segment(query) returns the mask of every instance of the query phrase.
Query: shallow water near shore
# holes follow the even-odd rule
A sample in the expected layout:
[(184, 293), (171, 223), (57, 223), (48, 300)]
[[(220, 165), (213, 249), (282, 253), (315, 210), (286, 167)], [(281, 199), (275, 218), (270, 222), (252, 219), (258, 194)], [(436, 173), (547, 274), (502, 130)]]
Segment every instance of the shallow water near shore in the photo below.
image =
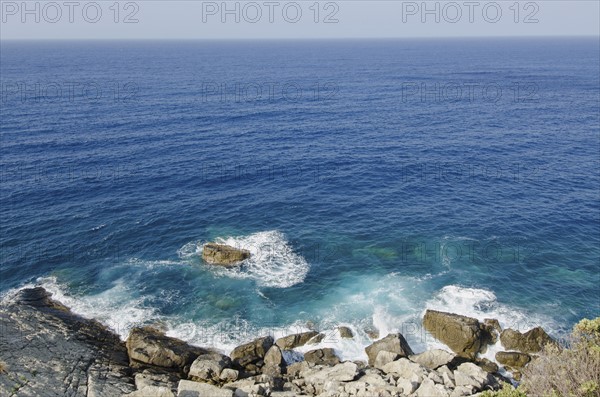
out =
[[(236, 345), (267, 333), (282, 335), (315, 328), (328, 333), (322, 345), (335, 347), (343, 359), (365, 358), (368, 329), (403, 333), (415, 351), (439, 345), (419, 326), (426, 307), (482, 318), (497, 318), (502, 326), (527, 330), (539, 324), (558, 338), (580, 318), (600, 316), (598, 259), (600, 255), (598, 124), (599, 57), (597, 39), (455, 40), (210, 43), (2, 43), (2, 87), (14, 87), (3, 97), (1, 159), (2, 236), (1, 290), (7, 300), (15, 289), (39, 283), (79, 314), (98, 319), (125, 338), (132, 326), (159, 323), (171, 335), (199, 345), (219, 347), (227, 352)], [(251, 250), (252, 258), (236, 270), (209, 267), (200, 261), (202, 243), (215, 240)], [(67, 97), (69, 83), (75, 82), (102, 89)], [(344, 341), (334, 331), (339, 324), (351, 327), (356, 338)], [(476, 90), (467, 98), (465, 86), (474, 84), (500, 94)], [(263, 86), (260, 96), (247, 93), (255, 86)], [(30, 88), (22, 95), (15, 86), (20, 82)], [(283, 85), (302, 94), (293, 98)]]

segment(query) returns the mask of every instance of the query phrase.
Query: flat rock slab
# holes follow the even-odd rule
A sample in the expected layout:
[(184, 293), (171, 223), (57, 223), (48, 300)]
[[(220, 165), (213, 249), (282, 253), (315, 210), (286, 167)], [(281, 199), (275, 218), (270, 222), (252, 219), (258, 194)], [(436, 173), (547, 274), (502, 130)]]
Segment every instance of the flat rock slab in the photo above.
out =
[(6, 371), (0, 374), (0, 396), (79, 396), (86, 397), (119, 396), (135, 391), (134, 380), (128, 365), (128, 358), (125, 346), (116, 335), (96, 321), (85, 319), (74, 314), (64, 306), (50, 299), (50, 295), (42, 288), (23, 289), (12, 301), (2, 301), (0, 308), (0, 356)]

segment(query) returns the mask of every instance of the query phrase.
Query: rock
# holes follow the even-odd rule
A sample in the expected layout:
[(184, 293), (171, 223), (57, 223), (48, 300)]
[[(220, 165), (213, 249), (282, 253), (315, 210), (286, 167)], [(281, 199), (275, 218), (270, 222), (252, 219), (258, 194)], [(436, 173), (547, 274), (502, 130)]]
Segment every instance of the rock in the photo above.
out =
[(287, 375), (293, 378), (294, 377), (299, 377), (301, 373), (308, 370), (309, 366), (307, 362), (305, 361), (300, 361), (302, 362), (297, 362), (289, 365), (287, 368)]
[(401, 378), (410, 379), (412, 375), (415, 375), (420, 382), (426, 375), (427, 377), (427, 372), (426, 368), (405, 358), (401, 358), (383, 366), (382, 370), (387, 374), (392, 374), (397, 376)]
[(339, 359), (335, 353), (334, 349), (330, 348), (322, 348), (309, 351), (304, 354), (305, 361), (311, 364), (332, 366), (340, 363)]
[(254, 340), (254, 341), (238, 346), (231, 352), (230, 356), (234, 363), (242, 368), (252, 364), (256, 364), (264, 358), (267, 352), (273, 344), (273, 338), (270, 336), (266, 336)]
[(273, 345), (266, 353), (264, 358), (264, 362), (266, 366), (276, 366), (281, 368), (285, 367), (286, 364), (281, 351), (277, 345)]
[(130, 331), (126, 344), (132, 367), (141, 367), (154, 366), (174, 370), (183, 371), (185, 367), (190, 365), (199, 355), (210, 353), (207, 349), (192, 346), (178, 339), (169, 337), (162, 332), (151, 327), (144, 327), (140, 328), (135, 328)]
[(488, 373), (475, 364), (471, 363), (462, 363), (454, 372), (455, 382), (456, 386), (472, 386), (479, 391), (483, 389), (487, 385), (492, 384), (492, 379)]
[(239, 375), (239, 371), (229, 368), (224, 368), (221, 372), (219, 378), (224, 381), (227, 382), (232, 382), (238, 379)]
[(384, 365), (396, 360), (401, 357), (396, 353), (395, 353), (383, 350), (380, 350), (377, 354), (376, 358), (373, 364), (373, 367), (380, 369), (382, 369)]
[(498, 365), (494, 362), (486, 358), (481, 358), (483, 359), (476, 359), (475, 364), (482, 368), (485, 371), (489, 373), (495, 373), (499, 371), (499, 369)]
[(525, 353), (533, 353), (540, 352), (546, 344), (555, 344), (556, 342), (540, 327), (536, 327), (523, 334), (517, 331), (510, 329), (504, 330), (500, 335), (500, 340), (504, 348), (508, 350), (516, 350)]
[(408, 395), (413, 393), (419, 387), (419, 383), (405, 378), (399, 378), (397, 381), (397, 387), (403, 394), (404, 395)]
[(74, 397), (111, 396), (126, 395), (136, 391), (125, 345), (118, 336), (96, 321), (83, 318), (75, 314), (62, 304), (51, 299), (51, 295), (44, 289), (39, 287), (21, 290), (11, 298), (4, 298), (0, 306), (0, 354), (3, 370), (0, 368), (0, 396), (49, 396), (62, 395)]
[(353, 338), (354, 336), (353, 332), (352, 331), (349, 327), (343, 326), (339, 326), (338, 329), (341, 338)]
[(370, 345), (365, 348), (368, 358), (368, 363), (372, 366), (375, 362), (379, 351), (386, 351), (398, 354), (401, 357), (406, 357), (413, 354), (413, 352), (408, 344), (402, 334), (399, 333), (395, 334), (390, 334), (384, 338)]
[(432, 349), (424, 352), (420, 354), (414, 355), (409, 356), (409, 359), (414, 362), (420, 364), (428, 369), (432, 370), (448, 364), (455, 358), (455, 355), (448, 352), (444, 350), (438, 349)]
[(214, 243), (208, 243), (203, 246), (202, 258), (206, 263), (225, 266), (232, 266), (240, 264), (244, 260), (250, 258), (251, 255), (249, 251), (242, 249), (238, 249), (227, 245)]
[(229, 357), (218, 353), (211, 353), (198, 356), (191, 365), (188, 376), (192, 380), (205, 382), (209, 382), (213, 381), (218, 382), (220, 379), (221, 372), (232, 365), (231, 361)]
[(134, 393), (127, 394), (122, 397), (175, 397), (175, 395), (169, 387), (161, 386), (143, 386), (142, 388), (138, 388)]
[(133, 397), (137, 396), (141, 397), (145, 397), (145, 395), (151, 395), (156, 397), (161, 396), (169, 397), (175, 395), (180, 378), (172, 374), (156, 372), (148, 370), (135, 374), (135, 383), (137, 391), (133, 394), (127, 395)]
[(306, 345), (311, 345), (320, 343), (324, 338), (325, 340), (326, 335), (322, 333), (318, 333), (318, 334), (310, 339), (306, 342)]
[(368, 373), (360, 377), (359, 381), (362, 382), (366, 383), (367, 385), (379, 387), (386, 387), (391, 385), (379, 374), (375, 373)]
[(480, 350), (483, 344), (483, 341), (489, 339), (485, 337), (486, 332), (482, 329), (477, 319), (472, 318), (456, 314), (442, 312), (431, 310), (427, 310), (423, 319), (424, 328), (436, 338), (445, 344), (455, 353), (460, 356), (473, 359)]
[(181, 380), (179, 383), (177, 397), (234, 397), (234, 392), (229, 389), (222, 389), (215, 386), (209, 384), (185, 380)]
[(282, 350), (291, 350), (298, 347), (305, 345), (312, 338), (316, 337), (319, 333), (315, 331), (306, 332), (290, 335), (277, 339), (274, 343)]
[(303, 372), (304, 379), (308, 383), (316, 383), (328, 381), (349, 382), (355, 379), (359, 372), (358, 367), (355, 363), (347, 361), (336, 365), (332, 367), (316, 367), (307, 371)]
[(525, 353), (515, 352), (509, 352), (501, 351), (496, 353), (495, 357), (498, 362), (503, 365), (513, 368), (522, 368), (531, 361), (531, 356)]
[(365, 332), (370, 339), (374, 340), (378, 339), (380, 334), (378, 329), (373, 326), (371, 326), (364, 329)]
[(424, 380), (416, 391), (414, 392), (416, 397), (449, 397), (450, 391), (442, 385), (436, 384), (430, 379), (424, 379)]
[(472, 386), (458, 386), (451, 392), (450, 397), (454, 397), (471, 396), (476, 391), (474, 387)]

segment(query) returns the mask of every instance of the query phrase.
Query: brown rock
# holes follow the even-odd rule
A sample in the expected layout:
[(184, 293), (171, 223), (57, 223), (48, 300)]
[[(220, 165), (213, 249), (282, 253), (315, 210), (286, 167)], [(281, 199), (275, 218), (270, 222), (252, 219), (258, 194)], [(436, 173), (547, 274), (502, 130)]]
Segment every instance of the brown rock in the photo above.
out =
[(477, 319), (472, 318), (452, 313), (441, 312), (432, 310), (427, 310), (423, 319), (423, 327), (437, 339), (444, 343), (454, 352), (458, 355), (466, 358), (473, 359), (480, 350), (483, 344), (484, 339), (484, 332)]
[(191, 346), (179, 339), (168, 337), (160, 331), (150, 327), (144, 327), (140, 328), (134, 328), (130, 333), (126, 342), (126, 346), (128, 351), (132, 366), (140, 366), (149, 365), (169, 369), (182, 371), (191, 364), (199, 355), (210, 353), (209, 350)]
[(496, 353), (495, 357), (498, 362), (503, 365), (507, 366), (511, 368), (522, 368), (531, 360), (531, 356), (525, 353), (515, 352), (509, 352), (501, 351)]
[[(273, 339), (271, 336), (267, 336), (256, 339), (253, 341), (237, 347), (231, 352), (230, 356), (234, 363), (241, 367), (246, 367), (252, 364), (256, 366), (256, 364), (263, 364), (262, 360), (263, 360), (267, 352), (273, 344)], [(251, 369), (255, 371), (256, 367)]]
[(295, 348), (301, 346), (305, 345), (308, 341), (317, 336), (319, 333), (315, 331), (306, 332), (290, 335), (278, 339), (274, 342), (280, 349), (285, 350), (290, 350)]
[(323, 365), (332, 366), (340, 363), (340, 360), (335, 353), (333, 349), (329, 348), (318, 349), (309, 351), (304, 354), (304, 358), (306, 362), (317, 365)]
[(232, 266), (237, 265), (246, 259), (250, 258), (251, 255), (249, 251), (242, 249), (238, 249), (227, 245), (214, 243), (208, 243), (203, 246), (202, 258), (206, 263), (225, 266)]
[(350, 339), (354, 337), (354, 335), (352, 331), (349, 327), (343, 326), (339, 326), (338, 329), (341, 338), (348, 338)]
[(525, 353), (535, 353), (541, 351), (544, 345), (557, 343), (540, 327), (536, 327), (523, 334), (518, 331), (507, 329), (501, 333), (500, 338), (503, 347), (509, 350), (516, 350)]

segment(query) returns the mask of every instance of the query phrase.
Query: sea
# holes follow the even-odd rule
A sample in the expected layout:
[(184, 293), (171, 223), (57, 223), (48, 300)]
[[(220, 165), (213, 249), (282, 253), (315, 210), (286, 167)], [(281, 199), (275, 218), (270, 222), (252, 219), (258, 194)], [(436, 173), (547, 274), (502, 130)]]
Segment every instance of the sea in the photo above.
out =
[[(443, 310), (482, 319), (497, 318), (502, 326), (524, 331), (540, 325), (556, 338), (564, 337), (578, 320), (600, 316), (600, 45), (598, 37), (530, 38), (282, 41), (1, 41), (0, 61), (2, 105), (0, 130), (1, 226), (0, 293), (5, 304), (20, 289), (40, 284), (79, 315), (98, 320), (125, 338), (134, 326), (152, 325), (195, 345), (217, 348), (226, 353), (237, 345), (260, 336), (319, 330), (327, 335), (319, 345), (300, 348), (333, 347), (342, 359), (365, 359), (370, 332), (402, 332), (415, 352), (442, 346), (420, 326), (425, 309)], [(201, 257), (203, 243), (215, 241), (250, 250), (253, 257), (233, 269), (204, 264)], [(341, 339), (337, 326), (348, 326), (355, 338)]]

